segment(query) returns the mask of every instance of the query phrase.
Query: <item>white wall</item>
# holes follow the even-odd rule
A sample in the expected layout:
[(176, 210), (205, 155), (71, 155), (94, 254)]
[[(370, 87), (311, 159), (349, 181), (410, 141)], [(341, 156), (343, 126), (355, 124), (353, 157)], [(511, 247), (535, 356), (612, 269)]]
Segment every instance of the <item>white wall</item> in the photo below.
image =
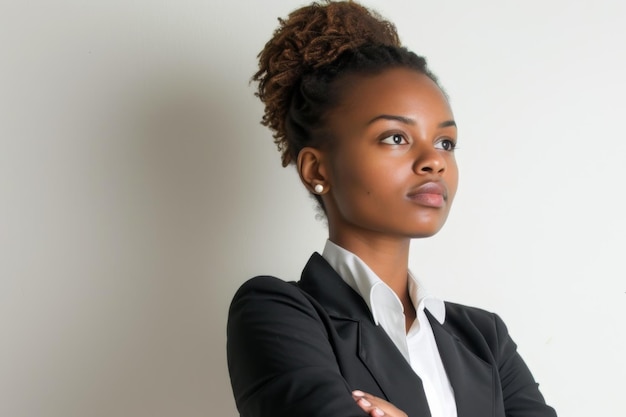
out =
[[(0, 415), (9, 417), (168, 416), (236, 415), (225, 364), (225, 326), (228, 304), (236, 288), (253, 274), (268, 273), (295, 280), (311, 251), (322, 249), (326, 232), (292, 169), (282, 169), (268, 131), (258, 124), (262, 110), (247, 82), (255, 69), (255, 57), (276, 26), (276, 20), (304, 2), (286, 0), (225, 2), (180, 0), (175, 2), (133, 1), (84, 2), (62, 0), (0, 3)], [(625, 416), (623, 396), (626, 367), (626, 273), (623, 260), (626, 228), (624, 192), (626, 142), (622, 128), (626, 107), (625, 6), (618, 0), (435, 1), (371, 0), (365, 2), (396, 22), (404, 43), (427, 58), (450, 94), (461, 134), (458, 156), (463, 181), (449, 223), (438, 237), (414, 243), (412, 267), (434, 292), (446, 298), (496, 311), (504, 318), (547, 397), (563, 416)]]

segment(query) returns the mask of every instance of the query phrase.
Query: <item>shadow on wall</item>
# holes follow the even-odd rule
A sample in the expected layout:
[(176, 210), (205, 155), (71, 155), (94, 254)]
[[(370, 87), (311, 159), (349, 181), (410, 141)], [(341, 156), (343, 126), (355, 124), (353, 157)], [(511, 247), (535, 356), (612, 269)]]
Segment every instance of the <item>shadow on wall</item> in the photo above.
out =
[[(225, 327), (228, 304), (237, 283), (227, 280), (229, 256), (235, 246), (241, 215), (241, 196), (246, 194), (247, 179), (242, 159), (234, 156), (244, 153), (242, 142), (235, 139), (244, 136), (234, 97), (251, 94), (245, 81), (218, 74), (184, 68), (176, 73), (150, 72), (150, 78), (128, 83), (125, 87), (108, 95), (110, 102), (99, 104), (106, 111), (95, 116), (89, 131), (103, 136), (89, 143), (81, 156), (83, 180), (75, 193), (83, 201), (75, 228), (83, 228), (71, 242), (85, 254), (84, 264), (75, 271), (76, 282), (86, 275), (92, 282), (82, 297), (81, 315), (85, 318), (78, 325), (68, 329), (63, 353), (73, 364), (80, 355), (85, 366), (74, 365), (65, 372), (67, 381), (60, 387), (54, 398), (65, 398), (71, 391), (79, 400), (71, 406), (75, 413), (61, 406), (58, 415), (80, 415), (87, 410), (97, 409), (95, 416), (121, 415), (150, 416), (178, 415), (201, 416), (213, 410), (222, 415), (235, 415), (226, 367), (225, 346)], [(46, 362), (59, 362), (52, 353)], [(61, 370), (50, 369), (50, 377)], [(238, 88), (244, 92), (240, 95), (233, 94)], [(68, 326), (64, 316), (58, 321)], [(68, 309), (67, 316), (76, 314)]]
[[(239, 79), (234, 80), (225, 73), (169, 74), (165, 83), (157, 79), (145, 83), (124, 106), (130, 139), (124, 147), (137, 171), (137, 191), (148, 205), (143, 214), (150, 218), (143, 231), (148, 231), (157, 280), (146, 284), (153, 293), (145, 305), (154, 312), (153, 333), (148, 338), (137, 342), (147, 348), (159, 346), (145, 370), (156, 364), (162, 371), (154, 373), (153, 377), (170, 382), (154, 389), (163, 394), (155, 413), (162, 415), (169, 407), (174, 414), (201, 415), (212, 409), (223, 415), (235, 414), (226, 368), (225, 345), (225, 327), (228, 304), (238, 282), (229, 279), (229, 264), (236, 262), (237, 244), (242, 238), (243, 231), (239, 227), (244, 216), (249, 216), (243, 199), (254, 180), (242, 156), (249, 150), (244, 139), (248, 134), (238, 109), (245, 107), (235, 101), (237, 97), (253, 97), (247, 84)], [(255, 117), (246, 117), (247, 122), (256, 123)], [(154, 392), (145, 391), (152, 397)]]

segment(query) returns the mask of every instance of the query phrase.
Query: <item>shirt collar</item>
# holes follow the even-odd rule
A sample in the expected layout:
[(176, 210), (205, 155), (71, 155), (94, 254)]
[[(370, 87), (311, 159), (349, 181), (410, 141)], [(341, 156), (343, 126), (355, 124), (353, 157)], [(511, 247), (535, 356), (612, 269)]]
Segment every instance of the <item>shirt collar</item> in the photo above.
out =
[[(327, 239), (322, 255), (325, 259), (348, 285), (363, 298), (371, 312), (375, 323), (379, 325), (379, 315), (377, 309), (391, 308), (403, 312), (402, 304), (394, 292), (373, 272), (369, 266), (356, 255)], [(409, 270), (409, 291), (411, 299), (417, 311), (426, 308), (439, 323), (443, 324), (445, 318), (445, 305), (442, 300), (428, 293)]]

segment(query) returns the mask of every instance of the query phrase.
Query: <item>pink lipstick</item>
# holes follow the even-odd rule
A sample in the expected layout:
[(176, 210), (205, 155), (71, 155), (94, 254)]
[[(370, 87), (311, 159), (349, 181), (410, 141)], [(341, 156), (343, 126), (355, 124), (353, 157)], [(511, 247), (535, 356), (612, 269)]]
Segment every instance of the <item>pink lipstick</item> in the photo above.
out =
[(447, 198), (447, 193), (445, 188), (442, 184), (435, 182), (428, 182), (411, 191), (408, 195), (408, 198), (421, 205), (428, 207), (439, 208), (443, 207)]

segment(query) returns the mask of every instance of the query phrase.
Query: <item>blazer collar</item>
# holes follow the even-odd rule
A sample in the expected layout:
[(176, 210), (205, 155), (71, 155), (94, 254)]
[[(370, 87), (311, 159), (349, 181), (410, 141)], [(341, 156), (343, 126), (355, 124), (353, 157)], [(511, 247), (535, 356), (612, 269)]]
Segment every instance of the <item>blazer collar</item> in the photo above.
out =
[(373, 317), (367, 305), (360, 295), (347, 284), (342, 279), (324, 258), (319, 253), (315, 252), (310, 258), (302, 273), (298, 286), (314, 298), (322, 305), (330, 316), (354, 320), (369, 320), (373, 322)]
[[(383, 329), (375, 324), (371, 313), (365, 301), (349, 286), (341, 278), (319, 253), (314, 253), (304, 269), (298, 286), (321, 304), (333, 321), (337, 322), (336, 330), (345, 342), (355, 344), (360, 358), (372, 375), (386, 398), (392, 403), (409, 415), (430, 416), (421, 380), (414, 372)], [(495, 415), (495, 369), (489, 364), (478, 357), (461, 342), (447, 322), (441, 324), (427, 308), (426, 314), (430, 322), (442, 361), (454, 391), (458, 417), (479, 417)]]
[[(298, 286), (319, 302), (335, 323), (335, 329), (340, 337), (346, 344), (354, 343), (360, 359), (374, 378), (386, 399), (409, 415), (431, 416), (421, 381), (383, 329), (375, 324), (369, 308), (363, 299), (347, 284), (340, 277), (321, 255), (314, 253), (304, 269)], [(358, 380), (347, 383), (358, 384)], [(359, 385), (350, 388), (359, 389)]]
[(440, 355), (451, 385), (454, 391), (458, 417), (473, 417), (492, 416), (496, 415), (495, 407), (496, 403), (495, 394), (495, 371), (492, 366), (478, 357), (463, 344), (458, 337), (448, 330), (447, 326), (436, 320), (427, 309), (426, 314), (431, 325)]

